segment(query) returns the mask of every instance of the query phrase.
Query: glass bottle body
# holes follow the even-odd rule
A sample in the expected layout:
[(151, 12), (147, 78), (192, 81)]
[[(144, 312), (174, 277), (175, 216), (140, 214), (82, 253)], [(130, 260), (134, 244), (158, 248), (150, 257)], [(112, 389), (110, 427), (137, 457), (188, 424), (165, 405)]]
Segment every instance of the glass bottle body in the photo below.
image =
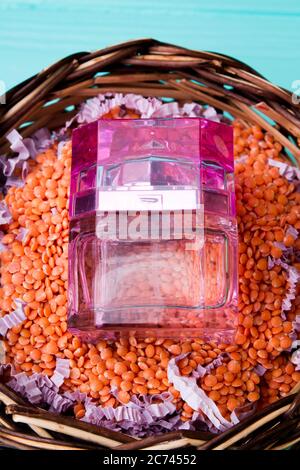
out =
[(119, 123), (93, 123), (89, 130), (86, 125), (74, 140), (71, 192), (70, 216), (68, 325), (70, 330), (87, 341), (95, 341), (101, 338), (112, 339), (122, 335), (134, 334), (138, 336), (183, 338), (194, 337), (230, 343), (234, 334), (237, 303), (237, 230), (235, 210), (232, 149), (232, 134), (228, 127), (198, 119), (148, 120)]

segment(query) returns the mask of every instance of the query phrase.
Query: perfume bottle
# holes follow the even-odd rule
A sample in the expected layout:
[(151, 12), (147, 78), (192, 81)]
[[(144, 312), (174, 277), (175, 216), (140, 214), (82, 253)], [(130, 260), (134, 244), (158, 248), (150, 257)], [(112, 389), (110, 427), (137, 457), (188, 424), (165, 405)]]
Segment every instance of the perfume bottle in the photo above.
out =
[(178, 118), (174, 119), (143, 119), (99, 120), (75, 129), (72, 136), (72, 160), (70, 198), (70, 219), (68, 328), (87, 341), (95, 341), (100, 338), (113, 339), (123, 334), (128, 335), (183, 338), (196, 337), (223, 342), (232, 340), (235, 328), (237, 301), (237, 235), (233, 167), (233, 132), (230, 126), (198, 118)]

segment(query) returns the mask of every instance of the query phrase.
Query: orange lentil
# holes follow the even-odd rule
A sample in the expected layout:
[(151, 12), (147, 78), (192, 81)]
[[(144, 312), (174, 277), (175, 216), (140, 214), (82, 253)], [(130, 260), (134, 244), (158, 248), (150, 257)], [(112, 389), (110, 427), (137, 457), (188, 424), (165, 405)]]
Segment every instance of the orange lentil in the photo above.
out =
[(126, 404), (130, 401), (130, 395), (127, 391), (122, 389), (118, 393), (118, 398), (121, 403)]
[(228, 364), (228, 370), (233, 373), (235, 374), (240, 372), (241, 368), (241, 367), (239, 362), (235, 360), (231, 360)]
[(235, 375), (231, 372), (225, 372), (224, 377), (225, 382), (229, 383), (233, 382), (234, 378), (235, 380)]
[(111, 387), (114, 387), (119, 388), (122, 381), (122, 378), (118, 376), (114, 376), (111, 380), (110, 383)]
[(90, 390), (92, 390), (94, 392), (100, 392), (103, 388), (103, 384), (100, 380), (96, 378), (97, 379), (95, 379), (91, 381), (90, 379)]
[(261, 350), (265, 348), (266, 346), (266, 342), (262, 339), (256, 339), (258, 340), (254, 341), (253, 345), (256, 350)]
[(293, 374), (294, 370), (295, 370), (294, 365), (290, 362), (289, 361), (285, 367), (285, 372), (290, 375)]
[(101, 357), (97, 354), (93, 354), (90, 358), (91, 363), (92, 365), (96, 365), (101, 362), (102, 362), (102, 361)]
[(247, 396), (248, 400), (251, 402), (253, 402), (259, 400), (259, 393), (254, 391), (255, 392), (249, 392)]
[(80, 378), (80, 372), (79, 368), (75, 368), (77, 367), (73, 368), (72, 368), (70, 372), (70, 377), (71, 379), (75, 379), (75, 380)]
[(79, 420), (83, 418), (85, 415), (85, 410), (83, 409), (79, 409), (79, 410), (75, 412), (75, 409), (74, 412), (76, 419), (80, 419)]
[(106, 379), (110, 380), (115, 377), (115, 374), (113, 370), (108, 370), (104, 371), (104, 374), (103, 374)]
[(162, 371), (159, 372), (159, 371), (155, 374), (154, 370), (150, 368), (146, 369), (141, 373), (143, 374), (142, 377), (147, 380), (154, 378), (154, 377), (159, 378), (164, 378), (161, 376), (160, 375), (164, 372)]
[(295, 238), (291, 235), (286, 235), (283, 240), (284, 245), (289, 248), (293, 246), (295, 242)]
[(125, 357), (125, 360), (131, 363), (135, 363), (137, 361), (137, 357), (136, 353), (132, 352), (128, 352)]
[(152, 378), (148, 380), (147, 384), (148, 388), (153, 389), (158, 389), (159, 385), (160, 387), (160, 382), (159, 380), (155, 378)]
[(24, 302), (28, 303), (32, 302), (35, 298), (35, 291), (31, 290), (26, 292), (25, 292), (23, 296), (23, 298)]
[(106, 348), (102, 350), (101, 349), (100, 354), (102, 359), (105, 360), (106, 360), (112, 357), (113, 353), (111, 349), (110, 348)]
[(232, 387), (233, 387), (237, 388), (242, 386), (243, 384), (242, 380), (238, 378), (237, 378), (231, 383)]
[(261, 258), (261, 260), (260, 258), (256, 264), (256, 266), (259, 270), (263, 271), (267, 269), (268, 265), (267, 260), (265, 258)]
[(292, 341), (290, 337), (286, 336), (284, 336), (280, 341), (280, 346), (282, 349), (286, 349), (290, 348), (290, 347), (292, 343)]
[(105, 365), (106, 365), (106, 369), (110, 370), (114, 370), (115, 366), (117, 362), (118, 361), (114, 358), (112, 357), (107, 359)]
[(121, 362), (116, 362), (114, 366), (114, 373), (121, 376), (126, 372), (127, 372), (127, 367), (125, 363)]
[(209, 398), (216, 402), (219, 401), (219, 400), (221, 396), (219, 392), (215, 390), (213, 390), (208, 393)]
[(124, 381), (133, 381), (133, 380), (135, 376), (134, 372), (131, 370), (123, 373), (122, 372), (122, 376), (121, 376)]
[(132, 389), (132, 383), (128, 381), (122, 381), (120, 385), (121, 390), (127, 392)]
[(217, 380), (216, 376), (212, 375), (207, 375), (206, 377), (205, 375), (204, 382), (207, 387), (212, 387), (217, 384), (218, 380)]
[(237, 399), (232, 397), (233, 398), (229, 398), (227, 402), (227, 407), (229, 411), (232, 411), (239, 406), (239, 403)]
[(300, 381), (300, 372), (298, 371), (297, 371), (293, 373), (292, 376), (292, 380), (297, 383)]
[(148, 358), (152, 358), (155, 354), (155, 349), (153, 345), (151, 344), (150, 344), (146, 347), (145, 351), (146, 355)]

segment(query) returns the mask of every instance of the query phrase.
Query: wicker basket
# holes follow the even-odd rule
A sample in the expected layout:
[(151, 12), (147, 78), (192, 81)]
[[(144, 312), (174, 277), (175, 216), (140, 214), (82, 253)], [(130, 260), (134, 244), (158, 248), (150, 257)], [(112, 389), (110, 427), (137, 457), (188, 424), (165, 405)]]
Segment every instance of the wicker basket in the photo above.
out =
[[(136, 93), (147, 96), (172, 98), (180, 102), (195, 101), (213, 106), (217, 111), (226, 113), (247, 123), (256, 123), (271, 134), (285, 149), (286, 158), (296, 166), (300, 161), (300, 106), (294, 103), (290, 92), (269, 82), (247, 65), (231, 57), (211, 52), (195, 51), (149, 39), (141, 39), (120, 44), (90, 53), (82, 52), (68, 56), (8, 91), (6, 98), (6, 105), (0, 106), (0, 154), (8, 152), (9, 148), (5, 136), (11, 129), (18, 129), (24, 138), (43, 126), (54, 129), (59, 127), (76, 114), (78, 106), (84, 99), (106, 92)], [(126, 435), (77, 421), (70, 417), (61, 417), (31, 406), (4, 385), (0, 383), (0, 443), (5, 446), (23, 449), (92, 449), (111, 448), (127, 450), (141, 449), (164, 450), (191, 446), (201, 449), (279, 449), (300, 446), (300, 419), (299, 415), (300, 395), (295, 392), (253, 415), (224, 433), (217, 436), (201, 432), (177, 431), (154, 437), (137, 440)]]

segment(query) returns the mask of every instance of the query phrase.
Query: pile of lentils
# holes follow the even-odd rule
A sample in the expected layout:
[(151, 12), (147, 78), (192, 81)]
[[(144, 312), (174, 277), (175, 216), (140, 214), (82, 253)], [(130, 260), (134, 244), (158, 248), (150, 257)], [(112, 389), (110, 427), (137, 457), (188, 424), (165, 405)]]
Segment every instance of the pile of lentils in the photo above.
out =
[[(71, 161), (71, 143), (66, 143), (58, 160), (56, 144), (40, 154), (32, 165), (23, 187), (13, 187), (8, 190), (5, 200), (12, 215), (12, 222), (7, 225), (2, 243), (7, 247), (1, 254), (1, 278), (0, 307), (2, 316), (15, 309), (14, 298), (25, 301), (26, 322), (9, 329), (4, 339), (5, 363), (12, 363), (17, 372), (42, 373), (52, 377), (57, 358), (70, 359), (70, 377), (64, 380), (61, 391), (79, 391), (85, 393), (101, 406), (115, 406), (128, 403), (134, 394), (153, 395), (166, 391), (170, 392), (183, 421), (191, 420), (194, 410), (180, 398), (180, 393), (168, 382), (167, 369), (170, 359), (185, 353), (190, 353), (177, 362), (182, 375), (189, 377), (199, 364), (205, 366), (225, 352), (223, 363), (198, 380), (198, 384), (217, 405), (225, 418), (230, 419), (231, 412), (240, 406), (256, 402), (261, 406), (272, 403), (289, 393), (300, 380), (300, 374), (290, 360), (292, 343), (293, 321), (300, 310), (300, 292), (298, 286), (292, 305), (285, 318), (281, 315), (283, 301), (289, 288), (288, 272), (279, 264), (269, 268), (268, 259), (280, 260), (285, 247), (300, 250), (300, 241), (288, 232), (289, 227), (300, 230), (300, 194), (292, 183), (280, 174), (278, 168), (269, 165), (269, 158), (281, 160), (281, 145), (257, 126), (247, 126), (236, 120), (234, 124), (236, 166), (235, 170), (238, 226), (239, 232), (239, 292), (238, 325), (234, 344), (207, 343), (200, 338), (182, 342), (167, 339), (147, 338), (139, 341), (134, 336), (114, 342), (101, 340), (96, 344), (86, 344), (67, 330), (68, 209), (68, 197)], [(84, 404), (78, 402), (74, 408), (75, 417), (82, 418), (85, 414)], [(21, 227), (27, 230), (23, 241), (17, 239)], [(258, 364), (266, 370), (263, 376), (257, 373)], [(291, 261), (295, 268), (300, 268), (296, 261)]]

